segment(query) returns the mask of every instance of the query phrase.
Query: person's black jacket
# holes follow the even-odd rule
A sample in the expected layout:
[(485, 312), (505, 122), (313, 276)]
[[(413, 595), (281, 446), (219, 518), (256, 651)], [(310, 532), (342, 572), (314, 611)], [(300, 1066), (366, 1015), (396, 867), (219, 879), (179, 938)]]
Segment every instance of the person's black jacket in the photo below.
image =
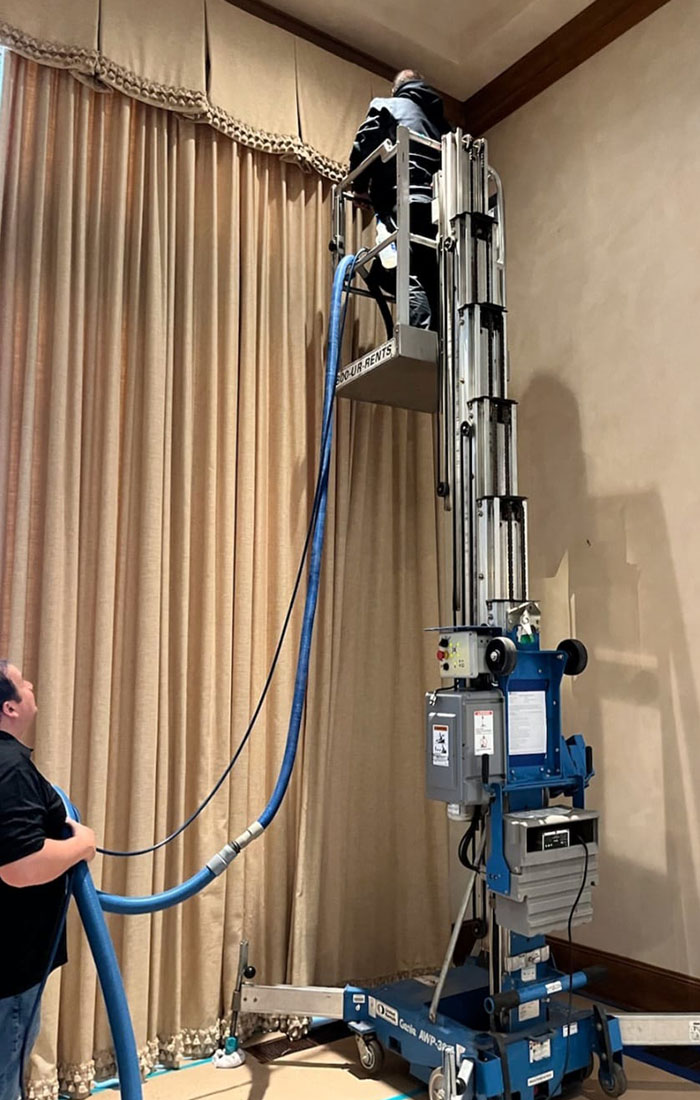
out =
[[(414, 79), (403, 84), (393, 97), (372, 99), (365, 121), (358, 130), (350, 156), (350, 171), (355, 168), (388, 138), (393, 143), (396, 139), (397, 126), (403, 125), (422, 135), (438, 141), (450, 128), (444, 117), (443, 103), (438, 93), (422, 80)], [(359, 194), (368, 194), (376, 213), (381, 217), (392, 216), (396, 205), (396, 162), (393, 157), (387, 164), (377, 159), (354, 183), (354, 190)], [(440, 153), (412, 142), (409, 163), (411, 201), (428, 202), (432, 196), (432, 178), (440, 165)]]

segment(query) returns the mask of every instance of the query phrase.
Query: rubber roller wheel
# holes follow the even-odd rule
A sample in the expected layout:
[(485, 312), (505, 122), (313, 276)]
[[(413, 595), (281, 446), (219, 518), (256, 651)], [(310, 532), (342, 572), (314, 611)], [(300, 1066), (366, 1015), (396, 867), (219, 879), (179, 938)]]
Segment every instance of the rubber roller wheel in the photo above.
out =
[(485, 651), (485, 659), (487, 667), (491, 673), (503, 676), (508, 675), (514, 671), (517, 663), (517, 649), (514, 642), (509, 637), (494, 637), (488, 644)]
[(587, 666), (588, 660), (588, 654), (585, 645), (577, 639), (572, 638), (561, 641), (557, 647), (557, 651), (564, 653), (566, 658), (564, 672), (566, 675), (573, 676), (581, 674)]
[(614, 1097), (621, 1097), (627, 1090), (628, 1084), (625, 1072), (622, 1066), (614, 1062), (611, 1067), (612, 1071), (609, 1075), (601, 1071), (599, 1074), (599, 1082), (602, 1090), (607, 1096)]

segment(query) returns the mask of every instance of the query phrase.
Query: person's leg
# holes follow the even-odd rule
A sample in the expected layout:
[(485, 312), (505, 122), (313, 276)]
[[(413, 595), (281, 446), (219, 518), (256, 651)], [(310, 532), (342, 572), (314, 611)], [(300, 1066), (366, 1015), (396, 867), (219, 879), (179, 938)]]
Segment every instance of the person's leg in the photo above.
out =
[[(414, 244), (411, 248), (411, 265), (409, 295), (410, 324), (415, 327), (438, 330), (438, 269), (437, 254), (434, 250)], [(437, 234), (437, 228), (431, 220), (431, 203), (415, 202), (411, 204), (411, 226), (412, 232), (425, 237), (434, 239)]]
[(36, 1043), (39, 1034), (41, 1023), (41, 1005), (35, 1002), (41, 986), (37, 985), (22, 995), (22, 1037), (27, 1036), (24, 1052), (24, 1071), (28, 1071), (30, 1055)]
[(36, 986), (26, 992), (12, 997), (0, 999), (0, 1100), (18, 1100), (22, 1091), (22, 1069), (21, 1061), (24, 1047), (24, 1055), (27, 1060), (37, 1037), (39, 1029), (39, 1010), (32, 1022), (31, 1017), (39, 987)]

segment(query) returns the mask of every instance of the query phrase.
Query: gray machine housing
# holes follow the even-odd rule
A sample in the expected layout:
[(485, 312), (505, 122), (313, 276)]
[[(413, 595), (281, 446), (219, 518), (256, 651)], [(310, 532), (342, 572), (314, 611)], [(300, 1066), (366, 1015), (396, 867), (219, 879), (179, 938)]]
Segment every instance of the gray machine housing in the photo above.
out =
[(426, 694), (426, 793), (429, 798), (455, 805), (475, 806), (488, 804), (490, 796), (483, 781), (504, 782), (505, 776), (504, 697), (499, 689), (479, 691), (439, 691)]
[(548, 933), (567, 926), (586, 871), (586, 880), (572, 920), (573, 926), (589, 922), (593, 914), (591, 890), (598, 880), (598, 812), (557, 805), (543, 809), (511, 812), (504, 815), (504, 854), (511, 873), (509, 896), (495, 895), (497, 920), (501, 926), (527, 937)]

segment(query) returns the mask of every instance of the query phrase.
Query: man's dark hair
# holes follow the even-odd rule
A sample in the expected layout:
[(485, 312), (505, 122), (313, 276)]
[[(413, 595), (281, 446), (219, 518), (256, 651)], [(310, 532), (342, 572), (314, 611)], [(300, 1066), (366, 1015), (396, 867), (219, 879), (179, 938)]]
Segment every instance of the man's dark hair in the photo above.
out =
[(0, 659), (0, 714), (6, 701), (21, 702), (21, 697), (14, 682), (7, 674), (7, 669), (10, 662), (6, 659)]
[(397, 73), (392, 84), (392, 96), (395, 96), (403, 85), (410, 81), (417, 80), (424, 80), (423, 75), (416, 70), (410, 69), (404, 69)]

